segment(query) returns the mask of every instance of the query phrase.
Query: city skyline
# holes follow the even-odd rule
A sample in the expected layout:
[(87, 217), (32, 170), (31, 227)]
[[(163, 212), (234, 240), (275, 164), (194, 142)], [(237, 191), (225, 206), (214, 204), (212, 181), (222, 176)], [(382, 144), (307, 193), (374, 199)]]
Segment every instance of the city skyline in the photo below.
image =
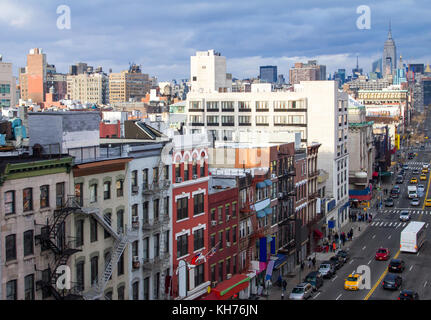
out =
[[(127, 69), (130, 61), (140, 64), (144, 72), (157, 76), (159, 80), (183, 79), (189, 77), (190, 55), (197, 50), (214, 49), (227, 57), (227, 71), (237, 78), (257, 77), (260, 65), (277, 65), (279, 74), (287, 75), (294, 63), (315, 60), (327, 67), (327, 72), (331, 74), (339, 68), (350, 70), (356, 65), (356, 56), (359, 55), (359, 65), (366, 72), (370, 71), (372, 62), (381, 56), (384, 42), (387, 36), (389, 18), (392, 22), (392, 34), (399, 52), (407, 63), (419, 62), (428, 63), (429, 57), (425, 47), (420, 44), (427, 38), (427, 33), (418, 33), (419, 21), (425, 21), (430, 9), (415, 6), (419, 1), (404, 2), (399, 6), (387, 1), (375, 4), (369, 1), (359, 4), (336, 1), (329, 5), (314, 1), (298, 4), (288, 3), (285, 11), (278, 8), (285, 2), (273, 1), (269, 4), (256, 1), (248, 2), (246, 8), (236, 3), (191, 2), (178, 4), (172, 2), (156, 3), (128, 1), (126, 5), (106, 1), (102, 7), (100, 1), (66, 3), (71, 9), (71, 30), (61, 30), (56, 27), (58, 6), (63, 5), (54, 1), (37, 7), (29, 1), (14, 2), (3, 0), (0, 16), (0, 26), (5, 30), (1, 52), (5, 60), (13, 63), (15, 76), (25, 64), (25, 57), (29, 49), (36, 47), (43, 48), (49, 62), (56, 65), (58, 72), (67, 73), (69, 65), (80, 61), (115, 72)], [(371, 29), (357, 29), (356, 23), (361, 14), (355, 12), (359, 5), (369, 5), (371, 13)], [(407, 18), (415, 15), (415, 20)]]

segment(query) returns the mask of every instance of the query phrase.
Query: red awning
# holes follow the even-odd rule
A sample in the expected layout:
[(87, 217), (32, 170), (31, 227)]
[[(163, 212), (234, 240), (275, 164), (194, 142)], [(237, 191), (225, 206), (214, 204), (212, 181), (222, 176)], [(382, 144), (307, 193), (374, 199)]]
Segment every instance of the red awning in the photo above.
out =
[(378, 172), (374, 171), (373, 173), (373, 177), (378, 177)]
[(226, 300), (230, 298), (235, 294), (243, 290), (249, 286), (249, 277), (245, 275), (241, 274), (235, 274), (229, 279), (224, 281), (219, 284), (214, 288), (212, 290), (217, 296), (219, 300)]
[(320, 239), (323, 237), (323, 233), (317, 229), (315, 229), (314, 232), (314, 237)]

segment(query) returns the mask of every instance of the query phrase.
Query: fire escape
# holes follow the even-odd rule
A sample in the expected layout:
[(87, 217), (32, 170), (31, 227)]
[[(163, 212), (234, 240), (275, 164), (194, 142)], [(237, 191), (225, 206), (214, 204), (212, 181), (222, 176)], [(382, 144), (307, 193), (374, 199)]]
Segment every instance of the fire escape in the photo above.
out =
[(70, 290), (58, 289), (57, 281), (61, 274), (56, 272), (60, 266), (66, 266), (71, 255), (82, 250), (80, 250), (74, 246), (75, 242), (73, 241), (66, 244), (65, 237), (65, 221), (68, 216), (80, 209), (73, 197), (69, 197), (65, 204), (55, 210), (41, 230), (41, 234), (35, 236), (35, 239), (39, 241), (43, 250), (49, 250), (53, 253), (53, 257), (48, 265), (49, 275), (48, 279), (43, 279), (36, 282), (37, 287), (50, 292), (56, 300), (72, 300), (81, 298), (79, 294), (76, 294), (76, 288), (71, 288)]
[[(155, 252), (153, 258), (148, 257), (144, 257), (142, 261), (142, 268), (144, 273), (150, 273), (155, 270), (159, 270), (163, 272), (169, 267), (169, 260), (170, 254), (166, 251), (164, 238), (165, 234), (164, 231), (168, 230), (170, 221), (169, 212), (165, 212), (163, 208), (160, 212), (151, 219), (144, 217), (142, 228), (143, 233), (150, 233), (156, 230), (160, 230), (160, 235), (158, 252)], [(159, 202), (162, 200), (166, 200), (167, 194), (171, 181), (165, 176), (169, 177), (169, 172), (163, 172), (164, 164), (161, 156), (158, 163), (158, 168), (157, 177), (154, 178), (152, 184), (144, 184), (142, 192), (143, 197), (151, 197), (158, 196)], [(159, 293), (165, 292), (164, 281), (160, 281)], [(140, 263), (135, 263), (134, 268), (140, 268)], [(159, 204), (159, 210), (160, 208), (160, 202)], [(138, 257), (134, 257), (136, 260)]]

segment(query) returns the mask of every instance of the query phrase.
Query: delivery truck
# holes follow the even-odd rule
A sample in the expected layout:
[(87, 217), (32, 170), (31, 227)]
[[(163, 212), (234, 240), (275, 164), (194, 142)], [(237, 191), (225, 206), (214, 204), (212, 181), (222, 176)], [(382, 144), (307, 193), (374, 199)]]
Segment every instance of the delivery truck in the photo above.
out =
[(415, 186), (408, 186), (408, 198), (411, 199), (416, 198), (418, 197), (417, 192), (417, 187)]
[(423, 244), (425, 240), (425, 222), (415, 221), (411, 221), (404, 229), (401, 233), (400, 240), (400, 252), (408, 252), (417, 253), (420, 248)]

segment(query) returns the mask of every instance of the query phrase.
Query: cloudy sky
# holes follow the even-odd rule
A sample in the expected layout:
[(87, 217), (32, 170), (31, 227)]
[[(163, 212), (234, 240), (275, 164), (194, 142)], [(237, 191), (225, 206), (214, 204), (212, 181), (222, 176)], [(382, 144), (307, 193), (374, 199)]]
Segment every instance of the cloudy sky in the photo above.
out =
[[(15, 68), (25, 66), (28, 49), (36, 47), (43, 48), (50, 64), (55, 64), (58, 72), (67, 72), (69, 65), (80, 61), (117, 72), (127, 68), (130, 61), (141, 64), (144, 72), (157, 76), (159, 80), (183, 79), (189, 77), (190, 56), (196, 51), (214, 49), (227, 58), (228, 71), (238, 78), (258, 76), (259, 65), (277, 65), (280, 73), (287, 75), (294, 62), (316, 59), (322, 64), (326, 64), (328, 74), (339, 68), (346, 68), (350, 73), (358, 54), (360, 67), (369, 72), (372, 62), (381, 56), (390, 18), (392, 22), (392, 32), (398, 51), (407, 62), (431, 62), (430, 42), (431, 38), (431, 3), (426, 0), (381, 0), (377, 1), (331, 0), (171, 0), (150, 1), (146, 0), (60, 0), (0, 0), (0, 53), (5, 61), (12, 62)], [(57, 8), (62, 5), (70, 7), (71, 29), (61, 29), (57, 28), (57, 21), (61, 15), (57, 13)], [(356, 22), (361, 15), (356, 9), (363, 4), (370, 7), (370, 29), (359, 29)]]

